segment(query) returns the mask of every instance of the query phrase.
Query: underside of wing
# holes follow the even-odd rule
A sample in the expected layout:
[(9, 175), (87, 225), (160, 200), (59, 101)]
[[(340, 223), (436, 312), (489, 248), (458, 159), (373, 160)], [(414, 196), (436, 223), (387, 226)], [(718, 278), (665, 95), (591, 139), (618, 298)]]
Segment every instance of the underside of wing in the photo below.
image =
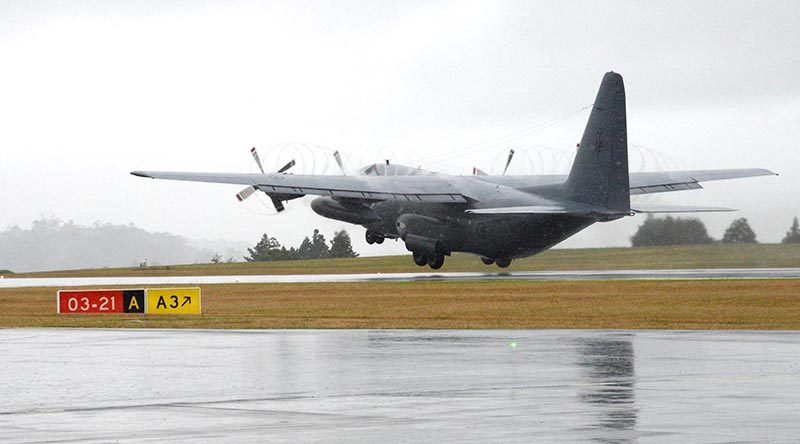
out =
[(530, 206), (514, 206), (490, 208), (470, 209), (464, 211), (470, 214), (498, 215), (496, 214), (566, 214), (572, 211), (569, 207), (556, 205), (534, 205)]
[(288, 196), (317, 195), (368, 200), (395, 200), (415, 202), (444, 203), (467, 203), (466, 197), (448, 181), (437, 176), (341, 176), (319, 175), (269, 174), (197, 173), (143, 171), (133, 171), (134, 176), (149, 178), (198, 182), (249, 185), (267, 193)]
[(630, 194), (634, 195), (686, 190), (702, 188), (700, 182), (763, 176), (777, 174), (767, 169), (724, 169), (722, 170), (693, 170), (687, 171), (653, 172), (630, 173)]
[(527, 214), (531, 215), (538, 214), (554, 214), (582, 216), (590, 217), (597, 216), (618, 216), (627, 215), (627, 212), (622, 213), (604, 208), (576, 203), (565, 202), (545, 205), (538, 204), (536, 205), (512, 206), (487, 208), (469, 209), (464, 211), (469, 214), (494, 215), (516, 215)]
[(736, 211), (735, 209), (722, 207), (683, 206), (661, 205), (639, 204), (631, 203), (631, 211), (635, 213), (683, 213), (706, 212), (725, 212)]
[[(581, 216), (598, 215), (624, 215), (629, 213), (621, 213), (598, 207), (586, 205), (575, 205), (565, 202), (565, 204), (516, 206), (488, 208), (474, 209), (469, 209), (464, 212), (471, 214), (491, 214), (495, 215), (504, 214), (569, 214)], [(649, 204), (631, 204), (631, 213), (683, 213), (706, 212), (723, 212), (736, 211), (735, 209), (720, 207), (694, 206), (653, 205)]]

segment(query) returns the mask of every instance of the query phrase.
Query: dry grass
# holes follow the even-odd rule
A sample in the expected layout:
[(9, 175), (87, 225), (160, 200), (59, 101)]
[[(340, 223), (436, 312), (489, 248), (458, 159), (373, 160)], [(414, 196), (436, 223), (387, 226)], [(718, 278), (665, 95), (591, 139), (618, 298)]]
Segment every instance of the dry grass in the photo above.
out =
[[(712, 268), (771, 268), (800, 267), (800, 244), (712, 244), (700, 245), (661, 247), (580, 249), (565, 249), (549, 250), (539, 255), (514, 261), (508, 271), (534, 270), (661, 269)], [(9, 278), (24, 277), (182, 276), (217, 275), (305, 274), (381, 273), (426, 271), (430, 269), (414, 266), (409, 255), (338, 259), (220, 264), (206, 264), (136, 268), (127, 268), (21, 273), (5, 276)], [(442, 271), (499, 271), (495, 266), (488, 267), (482, 264), (477, 256), (466, 254), (456, 254), (448, 258)]]
[(131, 315), (55, 315), (55, 288), (0, 289), (0, 327), (153, 327), (176, 328), (442, 328), (486, 329), (549, 328), (676, 329), (800, 329), (800, 280), (726, 280), (721, 281), (679, 281), (547, 282), (515, 281), (492, 282), (352, 283), (246, 285), (244, 284), (203, 286), (203, 315), (174, 317)]

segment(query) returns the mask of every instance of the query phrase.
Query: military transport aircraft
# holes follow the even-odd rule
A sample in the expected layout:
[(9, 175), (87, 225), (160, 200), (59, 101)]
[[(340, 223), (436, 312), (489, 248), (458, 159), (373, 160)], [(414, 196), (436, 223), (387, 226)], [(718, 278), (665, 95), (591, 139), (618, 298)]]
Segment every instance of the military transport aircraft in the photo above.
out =
[[(294, 161), (272, 174), (186, 173), (174, 172), (134, 171), (132, 175), (149, 178), (248, 185), (236, 196), (241, 200), (258, 191), (266, 192), (279, 212), (284, 209), (283, 202), (310, 194), (319, 196), (311, 202), (312, 209), (322, 216), (366, 227), (367, 243), (382, 243), (385, 238), (402, 239), (417, 265), (438, 269), (443, 265), (445, 257), (454, 252), (475, 253), (487, 265), (494, 263), (503, 268), (509, 266), (512, 259), (526, 257), (544, 251), (596, 222), (606, 222), (640, 213), (734, 211), (726, 208), (630, 204), (630, 196), (635, 195), (702, 188), (698, 182), (775, 174), (766, 169), (738, 169), (629, 173), (627, 141), (625, 93), (622, 76), (610, 71), (603, 78), (569, 175), (501, 176), (479, 174), (460, 176), (439, 174), (408, 166), (389, 164), (372, 164), (360, 170), (358, 175), (295, 175), (286, 173)], [(263, 173), (257, 153), (252, 150), (255, 159)], [(336, 159), (341, 168), (341, 160), (335, 152)]]

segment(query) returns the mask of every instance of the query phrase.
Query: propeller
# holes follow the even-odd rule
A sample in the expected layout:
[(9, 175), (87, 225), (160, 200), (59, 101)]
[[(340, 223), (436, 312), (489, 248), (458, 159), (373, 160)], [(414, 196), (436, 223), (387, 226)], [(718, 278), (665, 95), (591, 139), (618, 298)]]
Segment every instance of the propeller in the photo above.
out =
[(336, 162), (343, 174), (343, 175), (347, 175), (346, 171), (343, 164), (340, 154), (338, 150), (334, 151), (333, 156)]
[[(258, 190), (258, 189), (255, 185), (247, 187), (236, 194), (236, 198), (241, 202), (248, 198)], [(279, 195), (272, 195), (267, 193), (271, 200), (277, 212), (282, 212), (285, 208), (281, 200)], [(250, 151), (253, 158), (262, 174), (265, 174), (259, 155), (255, 147), (252, 147)], [(294, 166), (296, 163), (293, 158), (276, 172), (282, 174)]]
[(504, 170), (502, 175), (505, 175), (511, 162), (513, 157), (515, 153), (514, 149), (510, 149), (509, 153), (505, 166)]
[(485, 176), (487, 173), (480, 169), (476, 167), (473, 167), (473, 175)]
[(253, 158), (262, 174), (264, 174), (264, 170), (257, 151), (255, 147), (252, 147), (250, 151)]
[[(505, 165), (502, 175), (505, 175), (507, 171), (515, 153), (515, 149), (510, 149)], [(476, 167), (473, 167), (473, 175), (482, 176), (488, 175), (487, 173), (480, 169)]]

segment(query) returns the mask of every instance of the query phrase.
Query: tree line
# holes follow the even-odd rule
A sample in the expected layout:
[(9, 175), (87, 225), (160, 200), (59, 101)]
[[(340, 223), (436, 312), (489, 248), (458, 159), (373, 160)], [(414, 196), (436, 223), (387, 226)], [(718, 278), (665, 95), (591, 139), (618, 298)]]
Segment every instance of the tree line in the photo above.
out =
[[(705, 244), (716, 242), (708, 233), (704, 224), (698, 218), (684, 218), (668, 216), (661, 218), (656, 218), (651, 215), (639, 226), (637, 231), (631, 239), (632, 246), (680, 245), (693, 244)], [(721, 240), (722, 243), (757, 243), (756, 235), (750, 226), (746, 218), (740, 218), (733, 221), (725, 231)], [(800, 226), (796, 216), (791, 225), (781, 243), (800, 243)]]
[(301, 244), (298, 248), (282, 246), (275, 238), (264, 233), (260, 241), (252, 248), (248, 248), (249, 255), (243, 258), (249, 262), (265, 261), (298, 260), (330, 258), (339, 258), (358, 257), (358, 253), (353, 250), (349, 234), (344, 230), (335, 232), (329, 247), (325, 237), (315, 228), (311, 237), (305, 237)]

